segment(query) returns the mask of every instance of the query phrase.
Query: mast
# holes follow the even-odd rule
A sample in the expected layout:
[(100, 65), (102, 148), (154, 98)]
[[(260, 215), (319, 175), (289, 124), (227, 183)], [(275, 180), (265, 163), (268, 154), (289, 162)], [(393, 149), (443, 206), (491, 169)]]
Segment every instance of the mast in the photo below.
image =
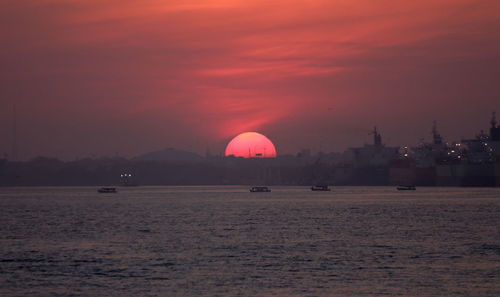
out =
[(490, 123), (491, 125), (489, 139), (492, 141), (499, 142), (500, 140), (500, 126), (497, 126), (496, 116), (496, 112), (494, 112), (493, 111), (492, 116)]
[(434, 119), (432, 129), (433, 140), (433, 144), (438, 145), (442, 144), (442, 138), (437, 129), (437, 123)]
[(16, 161), (17, 159), (17, 150), (18, 152), (17, 143), (17, 115), (16, 104), (14, 104), (13, 107), (13, 114), (12, 133), (12, 161)]
[(377, 146), (381, 146), (382, 144), (382, 142), (381, 135), (378, 133), (377, 128), (375, 125), (374, 128), (371, 134), (375, 135), (374, 136), (374, 145)]

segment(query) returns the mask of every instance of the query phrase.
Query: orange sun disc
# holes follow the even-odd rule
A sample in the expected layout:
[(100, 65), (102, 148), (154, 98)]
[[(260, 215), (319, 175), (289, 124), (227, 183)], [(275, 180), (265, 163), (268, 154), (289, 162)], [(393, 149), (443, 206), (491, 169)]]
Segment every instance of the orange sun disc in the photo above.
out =
[(240, 134), (232, 139), (228, 144), (225, 150), (225, 156), (231, 156), (249, 158), (276, 158), (276, 150), (274, 144), (265, 136), (259, 133), (255, 132), (246, 132)]

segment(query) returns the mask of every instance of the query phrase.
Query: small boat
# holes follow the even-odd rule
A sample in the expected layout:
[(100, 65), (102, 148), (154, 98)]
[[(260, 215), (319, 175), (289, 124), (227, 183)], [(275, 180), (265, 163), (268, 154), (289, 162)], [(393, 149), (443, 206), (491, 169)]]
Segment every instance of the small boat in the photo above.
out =
[(312, 186), (311, 189), (313, 191), (331, 191), (331, 189), (326, 185), (314, 185), (316, 186)]
[(416, 190), (416, 187), (412, 185), (404, 185), (406, 186), (399, 185), (401, 186), (397, 186), (397, 190), (401, 190), (399, 191), (406, 190)]
[(113, 187), (103, 187), (99, 189), (98, 188), (98, 193), (117, 193), (117, 189)]
[(253, 187), (248, 191), (253, 192), (271, 192), (271, 189), (267, 188), (269, 187), (261, 186), (256, 186), (258, 187)]

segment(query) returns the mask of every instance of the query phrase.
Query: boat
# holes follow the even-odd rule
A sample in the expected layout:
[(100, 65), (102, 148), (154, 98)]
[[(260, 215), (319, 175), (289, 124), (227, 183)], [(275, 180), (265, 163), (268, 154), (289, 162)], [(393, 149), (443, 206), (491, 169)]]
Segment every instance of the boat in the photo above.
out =
[(399, 185), (401, 186), (397, 186), (397, 190), (416, 190), (416, 187), (412, 185)]
[(99, 189), (98, 188), (98, 193), (117, 193), (117, 189), (113, 187), (103, 187)]
[(316, 186), (312, 186), (311, 189), (313, 191), (331, 191), (331, 189), (326, 185), (314, 185)]
[(253, 192), (271, 192), (271, 189), (267, 188), (269, 187), (261, 186), (255, 186), (257, 187), (253, 187), (248, 191)]

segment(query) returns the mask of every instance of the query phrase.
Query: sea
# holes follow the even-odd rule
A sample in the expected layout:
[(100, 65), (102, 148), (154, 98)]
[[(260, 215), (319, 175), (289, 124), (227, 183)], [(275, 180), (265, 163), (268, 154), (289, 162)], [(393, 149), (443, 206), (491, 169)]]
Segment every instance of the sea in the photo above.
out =
[(271, 187), (271, 193), (250, 193), (247, 186), (198, 186), (194, 187), (138, 187), (118, 188), (118, 194), (98, 194), (95, 187), (0, 188), (0, 296), (293, 296), (500, 296), (500, 188), (419, 188), (415, 191), (398, 191), (393, 187), (333, 187), (331, 192), (313, 192), (307, 187)]

